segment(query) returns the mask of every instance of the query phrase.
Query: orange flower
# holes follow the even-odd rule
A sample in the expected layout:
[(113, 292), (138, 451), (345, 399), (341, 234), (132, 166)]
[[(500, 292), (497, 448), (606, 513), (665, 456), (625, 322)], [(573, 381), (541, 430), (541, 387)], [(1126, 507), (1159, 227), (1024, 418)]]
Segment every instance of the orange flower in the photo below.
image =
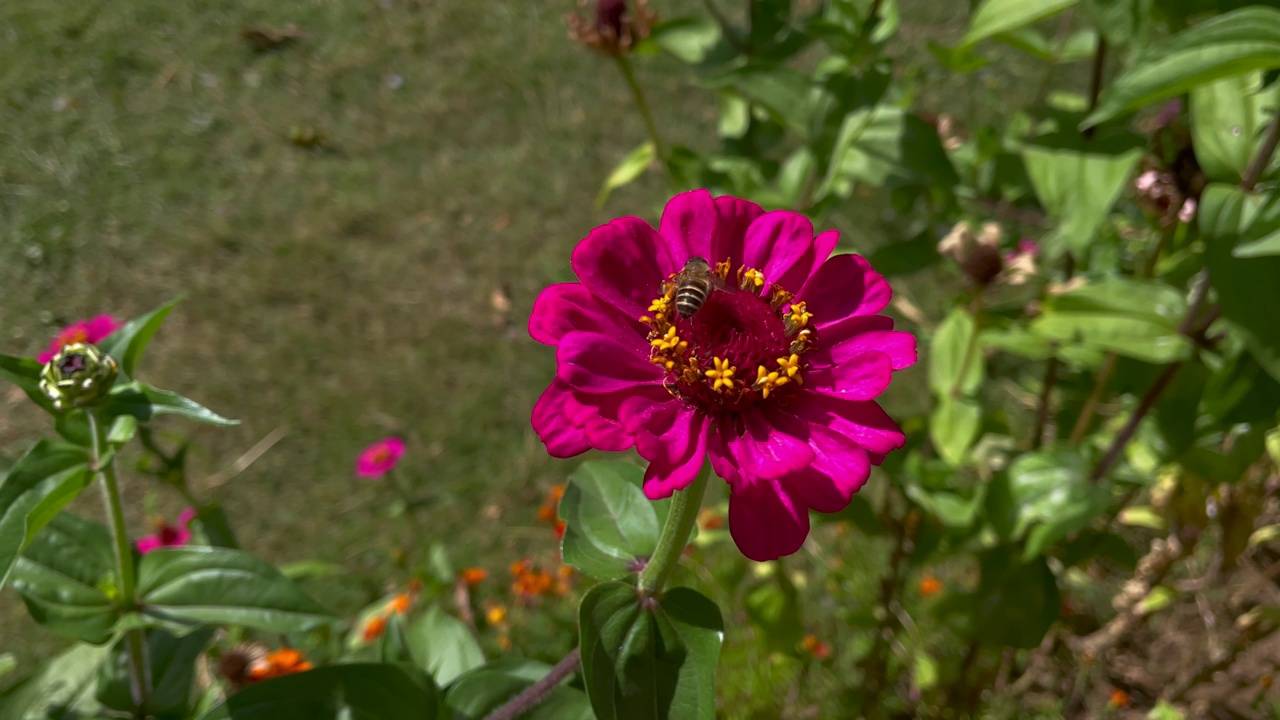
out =
[(505, 623), (507, 616), (507, 611), (505, 607), (501, 605), (495, 604), (487, 608), (485, 618), (490, 625), (499, 626)]
[(920, 582), (919, 591), (922, 596), (929, 597), (936, 595), (943, 590), (943, 585), (941, 581), (932, 576), (927, 576)]
[(552, 522), (552, 527), (553, 535), (558, 539), (562, 539), (565, 533), (566, 527), (566, 523), (561, 520), (557, 519)]
[(567, 578), (572, 569), (565, 567), (557, 571), (558, 579), (549, 572), (535, 566), (527, 560), (521, 560), (511, 564), (510, 570), (514, 578), (512, 588), (516, 595), (522, 599), (527, 600), (540, 596), (553, 593), (563, 595), (568, 591)]
[(526, 559), (522, 559), (512, 563), (509, 568), (511, 574), (517, 576), (527, 572), (532, 568), (530, 561)]
[(282, 648), (267, 654), (264, 658), (257, 661), (251, 666), (248, 679), (251, 683), (291, 674), (303, 672), (313, 668), (313, 664), (307, 660), (301, 651), (290, 648)]
[(1131, 701), (1130, 697), (1124, 690), (1116, 689), (1111, 694), (1109, 700), (1109, 705), (1114, 708), (1125, 708), (1129, 706)]
[(537, 516), (540, 521), (552, 524), (553, 532), (557, 538), (563, 537), (565, 523), (558, 519), (558, 505), (565, 491), (565, 485), (555, 485), (550, 490), (543, 504), (538, 508)]
[(412, 599), (408, 593), (404, 593), (396, 596), (389, 604), (390, 611), (402, 615), (408, 611), (411, 605)]
[(363, 628), (362, 635), (364, 642), (368, 643), (372, 642), (380, 637), (385, 633), (387, 622), (386, 617), (378, 615), (369, 619)]
[(704, 508), (699, 513), (697, 522), (700, 529), (704, 531), (719, 529), (723, 527), (725, 523), (725, 517), (711, 508)]
[(814, 635), (810, 634), (805, 636), (802, 642), (802, 646), (804, 650), (812, 655), (815, 659), (824, 660), (830, 657), (831, 653), (831, 649), (828, 644), (820, 640)]
[(460, 577), (465, 584), (473, 587), (487, 579), (488, 574), (485, 569), (477, 567), (465, 568), (460, 574)]

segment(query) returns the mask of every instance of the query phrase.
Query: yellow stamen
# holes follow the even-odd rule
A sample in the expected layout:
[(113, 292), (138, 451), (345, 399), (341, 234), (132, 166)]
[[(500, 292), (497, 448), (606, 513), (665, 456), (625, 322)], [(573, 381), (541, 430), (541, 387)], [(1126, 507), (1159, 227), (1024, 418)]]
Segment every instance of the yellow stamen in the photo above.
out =
[(757, 369), (757, 378), (752, 387), (761, 392), (763, 398), (767, 399), (770, 392), (787, 381), (787, 377), (780, 377), (778, 372), (769, 372), (765, 366), (761, 365)]
[(787, 291), (775, 282), (771, 287), (770, 305), (775, 311), (779, 310), (794, 297), (794, 294)]
[(668, 299), (664, 296), (654, 300), (648, 308), (649, 312), (665, 312), (668, 304)]
[(731, 259), (726, 259), (725, 261), (719, 262), (715, 265), (714, 272), (723, 280), (728, 278), (731, 265)]
[(753, 290), (758, 292), (765, 284), (765, 279), (762, 273), (756, 269), (743, 267), (739, 271), (739, 286), (742, 290), (747, 291)]
[(787, 358), (777, 358), (776, 361), (779, 366), (779, 376), (786, 376), (782, 379), (789, 379), (793, 380), (798, 384), (802, 384), (802, 379), (800, 375), (801, 368), (798, 354), (794, 353)]
[(733, 377), (737, 368), (730, 366), (728, 359), (724, 359), (717, 357), (713, 359), (714, 369), (705, 371), (705, 376), (714, 380), (713, 390), (717, 391), (726, 390), (732, 390), (734, 386), (734, 382)]
[(784, 321), (787, 333), (791, 334), (806, 326), (809, 320), (813, 317), (812, 313), (808, 312), (804, 302), (796, 302), (791, 305), (790, 310)]
[(799, 331), (795, 338), (792, 342), (789, 349), (791, 353), (796, 354), (805, 352), (812, 346), (812, 330), (807, 328)]

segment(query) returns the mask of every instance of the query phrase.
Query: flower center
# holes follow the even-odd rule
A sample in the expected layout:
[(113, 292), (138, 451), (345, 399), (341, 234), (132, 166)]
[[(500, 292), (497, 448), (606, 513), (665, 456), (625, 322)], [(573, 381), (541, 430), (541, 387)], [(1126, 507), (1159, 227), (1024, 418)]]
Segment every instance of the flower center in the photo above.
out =
[[(769, 285), (760, 270), (741, 266), (731, 273), (732, 263), (727, 258), (705, 277), (689, 279), (686, 272), (672, 275), (641, 321), (650, 326), (651, 361), (667, 369), (664, 384), (672, 394), (710, 412), (741, 412), (770, 398), (786, 394), (802, 383), (802, 355), (811, 348), (816, 337), (809, 326), (811, 317), (803, 302), (792, 302), (793, 294), (776, 284)], [(689, 297), (694, 297), (696, 307), (690, 312)]]
[(173, 545), (179, 541), (179, 528), (173, 526), (161, 521), (158, 528), (158, 535), (162, 545), (169, 546)]

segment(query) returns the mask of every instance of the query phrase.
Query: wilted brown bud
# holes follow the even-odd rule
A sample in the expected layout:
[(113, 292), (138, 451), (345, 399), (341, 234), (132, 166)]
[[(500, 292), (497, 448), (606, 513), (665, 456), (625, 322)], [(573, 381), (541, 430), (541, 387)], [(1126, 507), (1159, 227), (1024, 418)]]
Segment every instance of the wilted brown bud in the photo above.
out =
[[(571, 37), (590, 48), (607, 55), (617, 57), (627, 54), (635, 44), (649, 35), (657, 18), (655, 13), (649, 9), (647, 0), (595, 0), (595, 19), (589, 20), (576, 13), (570, 13), (565, 17)], [(588, 0), (579, 0), (579, 5), (586, 9)]]
[(985, 223), (979, 232), (975, 234), (968, 223), (963, 221), (956, 224), (937, 246), (939, 253), (949, 257), (956, 262), (970, 279), (978, 286), (986, 286), (993, 282), (1004, 269), (1004, 259), (999, 248), (999, 243), (1002, 232), (999, 223)]

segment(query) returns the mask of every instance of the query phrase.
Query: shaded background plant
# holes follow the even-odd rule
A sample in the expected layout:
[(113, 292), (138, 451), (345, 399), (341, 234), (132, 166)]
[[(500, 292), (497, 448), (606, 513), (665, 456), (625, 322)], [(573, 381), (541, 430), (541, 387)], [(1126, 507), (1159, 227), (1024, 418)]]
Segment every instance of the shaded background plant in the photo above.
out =
[[(635, 90), (597, 55), (562, 49), (561, 7), (539, 22), (540, 5), (398, 4), (298, 16), (280, 3), (249, 19), (233, 12), (196, 14), (140, 1), (91, 13), (0, 11), (22, 39), (4, 82), (8, 106), (22, 109), (3, 167), (5, 223), (4, 322), (16, 348), (34, 356), (64, 318), (136, 313), (183, 288), (194, 296), (155, 368), (164, 385), (204, 390), (249, 427), (195, 445), (229, 460), (285, 423), (301, 429), (229, 487), (208, 487), (244, 519), (255, 548), (280, 561), (305, 557), (297, 537), (330, 537), (324, 559), (346, 563), (348, 576), (305, 580), (346, 611), (384, 606), (384, 582), (407, 560), (367, 528), (386, 517), (385, 503), (352, 512), (350, 462), (367, 439), (406, 428), (440, 524), (487, 528), (459, 541), (497, 572), (523, 553), (508, 545), (548, 538), (533, 509), (569, 469), (543, 459), (523, 420), (550, 365), (531, 361), (512, 328), (546, 282), (565, 279), (566, 249), (604, 218), (563, 200), (594, 197), (653, 220), (665, 189), (702, 187), (804, 212), (838, 230), (899, 290), (893, 312), (917, 327), (928, 351), (922, 369), (887, 401), (913, 443), (842, 517), (818, 527), (800, 555), (777, 564), (746, 564), (709, 528), (687, 559), (693, 582), (730, 613), (718, 697), (728, 717), (774, 716), (785, 706), (820, 716), (937, 714), (1207, 716), (1210, 709), (1266, 718), (1272, 665), (1273, 463), (1267, 452), (1276, 416), (1273, 238), (1275, 108), (1273, 10), (1240, 2), (871, 2), (704, 4), (699, 12), (654, 2), (662, 21), (627, 57), (653, 117), (634, 116)], [(998, 222), (997, 259), (1035, 240), (1035, 275), (1021, 285), (979, 279), (941, 258), (936, 244), (962, 220), (975, 229)], [(549, 665), (570, 649), (568, 606), (545, 602), (509, 641)], [(0, 438), (15, 456), (41, 427), (16, 395), (0, 422)], [(307, 509), (330, 508), (319, 534), (283, 502), (298, 475), (309, 476)], [(188, 460), (153, 435), (149, 468), (171, 480)], [(433, 370), (460, 356), (476, 360), (443, 394)], [(322, 362), (277, 375), (264, 371), (305, 348)], [(242, 357), (253, 370), (208, 374), (214, 355)], [(140, 16), (172, 29), (128, 44)], [(241, 47), (240, 30), (265, 29), (282, 41)], [(419, 571), (441, 592), (456, 587), (456, 573)], [(192, 486), (221, 463), (195, 453)], [(114, 253), (155, 264), (120, 271)], [(352, 414), (349, 396), (383, 398)], [(67, 37), (84, 38), (84, 55), (61, 49)], [(442, 69), (424, 84), (413, 63)], [(112, 192), (130, 181), (159, 191)], [(537, 167), (536, 182), (504, 169)]]

